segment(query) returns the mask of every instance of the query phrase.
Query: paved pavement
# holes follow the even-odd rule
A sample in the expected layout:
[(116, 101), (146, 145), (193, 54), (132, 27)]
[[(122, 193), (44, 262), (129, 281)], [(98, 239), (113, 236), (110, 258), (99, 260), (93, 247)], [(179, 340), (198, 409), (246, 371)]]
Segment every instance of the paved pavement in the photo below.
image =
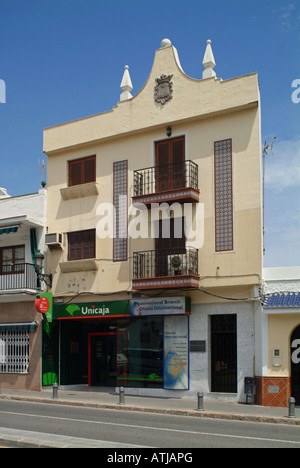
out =
[(0, 393), (0, 406), (1, 404), (1, 399), (5, 399), (41, 402), (51, 404), (71, 405), (128, 411), (135, 411), (152, 412), (187, 416), (229, 419), (259, 422), (300, 425), (300, 407), (295, 407), (295, 418), (289, 418), (289, 408), (270, 407), (240, 403), (229, 401), (222, 401), (209, 399), (204, 397), (203, 406), (203, 411), (198, 410), (198, 398), (165, 398), (138, 396), (127, 395), (125, 389), (124, 404), (120, 404), (119, 394), (112, 389), (106, 389), (83, 387), (71, 387), (67, 389), (57, 389), (57, 398), (53, 398), (53, 391), (52, 387), (48, 387), (39, 392), (2, 389)]

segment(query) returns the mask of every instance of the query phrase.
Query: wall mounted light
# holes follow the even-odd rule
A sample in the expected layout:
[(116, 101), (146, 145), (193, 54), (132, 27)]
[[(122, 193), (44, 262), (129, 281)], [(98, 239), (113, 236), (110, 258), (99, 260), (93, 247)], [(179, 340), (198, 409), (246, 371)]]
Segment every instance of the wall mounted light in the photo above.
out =
[[(33, 255), (33, 257), (35, 264), (35, 268), (38, 280), (40, 281), (44, 281), (49, 288), (53, 287), (52, 286), (52, 274), (48, 275), (42, 273), (43, 268), (43, 264), (45, 257), (39, 250)], [(40, 286), (40, 284), (37, 285)]]
[(166, 132), (166, 133), (169, 138), (172, 134), (172, 129), (169, 125), (169, 127), (167, 127)]

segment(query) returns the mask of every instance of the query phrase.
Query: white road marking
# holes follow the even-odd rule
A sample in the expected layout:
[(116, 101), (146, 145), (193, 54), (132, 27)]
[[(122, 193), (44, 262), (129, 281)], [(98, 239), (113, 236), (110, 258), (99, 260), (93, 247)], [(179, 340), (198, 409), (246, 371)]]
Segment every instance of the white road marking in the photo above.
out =
[(300, 445), (300, 442), (278, 439), (263, 438), (248, 436), (244, 436), (229, 434), (224, 434), (209, 432), (188, 431), (179, 429), (164, 428), (138, 425), (132, 425), (128, 424), (107, 422), (97, 421), (93, 421), (80, 419), (66, 418), (51, 416), (45, 416), (36, 414), (20, 413), (5, 411), (0, 411), (0, 414), (9, 414), (19, 416), (31, 417), (58, 420), (94, 424), (114, 426), (120, 427), (140, 429), (145, 429), (166, 432), (174, 432), (188, 434), (219, 437), (240, 439), (261, 441), (270, 442), (275, 442), (289, 444), (296, 444)]

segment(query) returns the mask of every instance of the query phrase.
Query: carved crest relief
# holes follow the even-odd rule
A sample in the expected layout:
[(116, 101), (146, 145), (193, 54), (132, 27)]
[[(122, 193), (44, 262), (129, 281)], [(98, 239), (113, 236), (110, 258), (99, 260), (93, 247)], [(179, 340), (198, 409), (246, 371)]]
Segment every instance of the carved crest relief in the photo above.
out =
[(171, 80), (173, 76), (174, 75), (161, 75), (161, 77), (156, 79), (157, 84), (154, 89), (154, 98), (156, 102), (163, 104), (163, 105), (173, 97), (172, 95), (173, 91), (172, 86), (173, 84)]

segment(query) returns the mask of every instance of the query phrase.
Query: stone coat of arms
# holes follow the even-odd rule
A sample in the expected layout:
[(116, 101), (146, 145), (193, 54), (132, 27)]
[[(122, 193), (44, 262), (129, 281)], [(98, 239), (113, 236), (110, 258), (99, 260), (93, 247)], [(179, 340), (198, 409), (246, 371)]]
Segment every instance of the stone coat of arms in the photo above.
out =
[(159, 103), (164, 104), (171, 99), (172, 99), (172, 95), (173, 91), (172, 86), (173, 84), (171, 80), (173, 76), (174, 75), (161, 75), (161, 77), (156, 79), (157, 84), (154, 89), (154, 97), (155, 101)]

